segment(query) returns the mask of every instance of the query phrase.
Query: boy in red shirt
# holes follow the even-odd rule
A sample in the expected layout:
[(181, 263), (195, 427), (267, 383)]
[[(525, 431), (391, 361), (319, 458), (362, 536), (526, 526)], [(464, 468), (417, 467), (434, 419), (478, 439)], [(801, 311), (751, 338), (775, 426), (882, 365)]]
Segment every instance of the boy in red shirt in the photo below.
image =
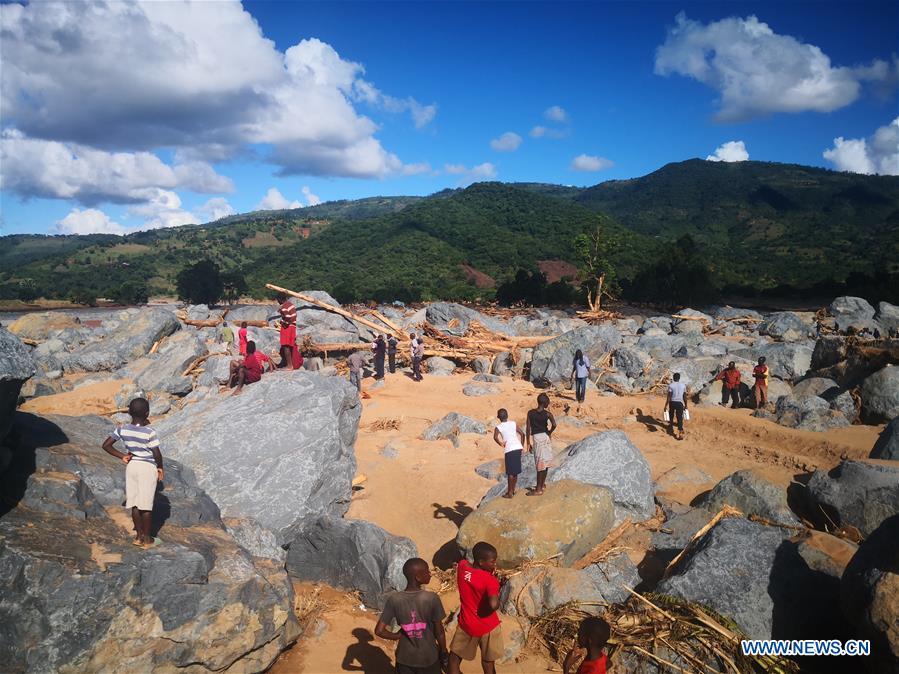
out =
[(462, 660), (474, 660), (480, 648), (481, 662), (484, 674), (496, 674), (495, 662), (503, 656), (505, 650), (500, 621), (497, 611), (499, 607), (499, 582), (494, 574), (497, 564), (497, 549), (485, 542), (477, 542), (472, 551), (474, 565), (469, 564), (466, 559), (460, 562), (457, 569), (457, 581), (461, 605), (458, 626), (450, 646), (448, 674), (460, 674)]
[(741, 373), (736, 367), (735, 362), (731, 361), (726, 368), (721, 371), (715, 378), (715, 381), (722, 380), (722, 398), (721, 405), (726, 406), (730, 398), (734, 409), (740, 406), (739, 394), (741, 381)]
[(248, 333), (247, 326), (247, 322), (242, 322), (240, 329), (238, 331), (239, 349), (239, 353), (241, 356), (245, 356), (247, 352)]
[(231, 375), (229, 383), (230, 387), (235, 387), (234, 395), (239, 394), (245, 384), (259, 382), (264, 371), (263, 364), (266, 362), (272, 363), (270, 359), (264, 352), (257, 352), (255, 342), (251, 340), (247, 342), (246, 348), (247, 352), (243, 361), (231, 361)]
[[(605, 621), (596, 617), (590, 617), (583, 620), (579, 626), (577, 646), (570, 651), (563, 664), (563, 674), (606, 674), (607, 668), (607, 657), (603, 649), (610, 637), (611, 632), (609, 624)], [(575, 661), (583, 655), (587, 655), (577, 670), (573, 670)]]

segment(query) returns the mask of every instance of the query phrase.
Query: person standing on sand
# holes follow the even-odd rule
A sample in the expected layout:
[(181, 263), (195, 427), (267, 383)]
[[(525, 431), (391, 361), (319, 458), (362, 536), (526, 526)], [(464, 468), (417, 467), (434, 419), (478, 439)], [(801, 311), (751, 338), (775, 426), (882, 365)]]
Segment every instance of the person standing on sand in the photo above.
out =
[(498, 614), (500, 585), (495, 573), (497, 562), (497, 549), (486, 542), (477, 542), (472, 549), (473, 565), (464, 559), (457, 565), (456, 574), (461, 606), (459, 616), (458, 626), (451, 642), (447, 674), (461, 674), (461, 660), (474, 660), (480, 650), (483, 674), (496, 674), (495, 662), (503, 656), (505, 650), (501, 622)]
[(722, 381), (722, 393), (721, 406), (727, 406), (729, 398), (734, 409), (738, 408), (740, 403), (739, 394), (741, 383), (741, 373), (736, 367), (735, 362), (731, 361), (726, 368), (721, 371), (715, 378), (714, 381)]
[(544, 492), (548, 470), (552, 465), (554, 456), (552, 447), (551, 436), (557, 427), (553, 414), (548, 410), (550, 402), (549, 397), (546, 393), (540, 393), (537, 398), (538, 407), (527, 412), (526, 429), (526, 451), (533, 451), (537, 476), (536, 487), (526, 495), (533, 496), (541, 496)]
[(421, 367), (421, 363), (424, 353), (423, 338), (417, 338), (415, 334), (411, 332), (410, 337), (410, 353), (412, 362), (413, 380), (418, 382), (422, 381)]
[(509, 420), (507, 410), (501, 407), (496, 414), (499, 422), (494, 429), (493, 437), (495, 442), (504, 448), (504, 456), (505, 470), (507, 477), (507, 490), (502, 498), (511, 498), (515, 496), (518, 477), (521, 472), (521, 463), (523, 444), (525, 437), (524, 432), (519, 428), (514, 420)]
[(573, 360), (573, 366), (571, 378), (574, 383), (578, 410), (585, 399), (586, 387), (586, 383), (591, 373), (589, 360), (579, 348), (575, 353)]
[(388, 336), (387, 341), (388, 369), (391, 374), (395, 374), (396, 357), (398, 342), (396, 337), (392, 334)]
[(766, 364), (766, 358), (761, 356), (758, 360), (758, 364), (753, 370), (752, 374), (755, 381), (755, 399), (756, 409), (759, 409), (767, 405), (768, 399), (767, 393), (770, 374), (770, 370)]
[[(151, 533), (152, 513), (157, 486), (157, 482), (164, 479), (163, 463), (158, 436), (149, 425), (149, 402), (144, 398), (136, 398), (131, 400), (128, 407), (131, 423), (117, 427), (102, 444), (102, 450), (126, 463), (125, 480), (126, 508), (130, 508), (136, 537), (133, 544), (148, 547), (155, 543)], [(114, 444), (121, 441), (126, 449), (125, 453), (115, 449)]]
[(384, 380), (384, 369), (387, 346), (383, 334), (378, 334), (372, 346), (372, 348), (374, 355), (375, 377), (376, 380)]
[(676, 416), (679, 434), (675, 437), (679, 440), (684, 440), (684, 416), (687, 409), (687, 388), (685, 384), (680, 381), (681, 376), (680, 373), (674, 373), (673, 377), (673, 381), (669, 384), (666, 402), (666, 409), (669, 419), (669, 423), (668, 430), (669, 434), (674, 435), (674, 424)]
[(362, 393), (362, 382), (364, 361), (364, 357), (361, 351), (355, 351), (348, 357), (347, 361), (349, 368), (349, 380), (352, 385), (356, 387), (360, 394)]
[[(432, 579), (427, 561), (414, 557), (405, 562), (402, 571), (406, 581), (405, 591), (391, 593), (375, 627), (375, 634), (382, 639), (397, 642), (395, 674), (441, 674), (442, 668), (448, 667), (448, 652), (443, 621), (446, 616), (442, 603), (436, 593), (423, 589)], [(395, 622), (400, 629), (393, 631), (390, 627)]]

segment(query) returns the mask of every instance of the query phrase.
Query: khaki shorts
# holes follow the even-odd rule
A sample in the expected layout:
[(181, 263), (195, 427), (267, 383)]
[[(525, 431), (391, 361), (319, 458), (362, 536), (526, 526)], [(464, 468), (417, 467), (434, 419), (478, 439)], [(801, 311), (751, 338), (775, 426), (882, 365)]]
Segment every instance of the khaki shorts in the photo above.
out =
[(554, 456), (550, 437), (544, 433), (532, 434), (531, 440), (536, 464), (537, 471), (545, 470), (553, 465)]
[(126, 483), (125, 487), (126, 497), (126, 508), (136, 507), (140, 510), (147, 511), (152, 511), (157, 485), (157, 468), (155, 463), (133, 459), (126, 465)]
[(481, 660), (485, 662), (495, 662), (504, 656), (505, 649), (502, 632), (502, 626), (499, 625), (490, 632), (480, 637), (473, 637), (469, 635), (459, 626), (456, 631), (450, 646), (450, 651), (465, 660), (474, 660), (480, 647)]

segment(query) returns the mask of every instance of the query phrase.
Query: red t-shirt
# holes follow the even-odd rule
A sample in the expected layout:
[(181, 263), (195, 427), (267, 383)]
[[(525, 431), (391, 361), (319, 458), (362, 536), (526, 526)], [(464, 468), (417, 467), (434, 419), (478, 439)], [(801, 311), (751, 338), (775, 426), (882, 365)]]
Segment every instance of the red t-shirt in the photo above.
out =
[(248, 332), (246, 328), (242, 328), (238, 330), (239, 342), (239, 350), (240, 354), (246, 354), (247, 336), (247, 332)]
[(248, 375), (252, 375), (257, 382), (263, 373), (263, 363), (270, 361), (269, 357), (261, 352), (257, 351), (251, 354), (247, 354), (244, 360), (244, 364), (247, 370)]
[(719, 373), (719, 375), (715, 378), (718, 380), (723, 380), (726, 388), (730, 390), (739, 387), (741, 380), (741, 372), (736, 368), (732, 370), (726, 368)]
[(607, 664), (607, 657), (605, 653), (595, 660), (584, 660), (580, 665), (577, 671), (577, 674), (606, 674)]
[(490, 609), (487, 596), (499, 596), (500, 585), (496, 577), (487, 572), (475, 567), (464, 560), (459, 563), (457, 570), (457, 583), (460, 595), (461, 611), (459, 619), (459, 625), (469, 636), (477, 638), (489, 633), (501, 623), (497, 612)]

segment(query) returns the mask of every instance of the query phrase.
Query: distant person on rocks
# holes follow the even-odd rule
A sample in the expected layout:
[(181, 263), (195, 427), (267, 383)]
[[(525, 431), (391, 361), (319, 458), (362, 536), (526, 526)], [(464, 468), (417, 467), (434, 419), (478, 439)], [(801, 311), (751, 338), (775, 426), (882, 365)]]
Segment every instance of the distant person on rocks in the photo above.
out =
[(388, 369), (391, 374), (395, 374), (396, 357), (398, 342), (397, 338), (392, 334), (388, 336), (387, 341)]
[(221, 335), (221, 339), (227, 346), (228, 351), (230, 354), (235, 340), (234, 335), (234, 330), (228, 325), (226, 323), (222, 329)]
[[(608, 660), (604, 648), (611, 637), (611, 629), (609, 624), (603, 619), (596, 617), (589, 617), (582, 620), (579, 626), (577, 637), (577, 646), (570, 651), (563, 664), (563, 674), (607, 674)], [(575, 671), (574, 666), (575, 661), (581, 656), (586, 656)]]
[(730, 399), (732, 408), (738, 408), (740, 403), (739, 394), (741, 383), (741, 373), (736, 367), (735, 362), (731, 361), (726, 368), (721, 371), (715, 378), (715, 381), (722, 381), (722, 394), (721, 405), (726, 407)]
[(380, 380), (384, 379), (385, 360), (387, 345), (383, 335), (379, 333), (372, 345), (372, 349), (374, 356), (375, 378), (376, 380)]
[(457, 582), (461, 606), (457, 629), (451, 642), (447, 674), (460, 674), (462, 660), (473, 661), (480, 649), (483, 674), (496, 674), (495, 662), (503, 656), (505, 650), (501, 625), (498, 614), (500, 585), (495, 573), (497, 562), (497, 550), (487, 542), (477, 542), (473, 548), (472, 553), (474, 565), (463, 559), (457, 566)]
[(768, 399), (767, 393), (770, 374), (770, 370), (766, 364), (766, 357), (759, 357), (757, 366), (754, 367), (752, 374), (755, 381), (755, 397), (756, 409), (759, 409), (767, 405)]
[(242, 322), (239, 331), (238, 329), (239, 355), (245, 356), (247, 352), (248, 331), (246, 322)]
[(230, 365), (230, 372), (229, 387), (235, 388), (234, 395), (239, 394), (245, 384), (249, 384), (259, 382), (264, 372), (264, 365), (266, 362), (271, 364), (271, 360), (265, 353), (256, 350), (256, 345), (254, 341), (249, 340), (246, 346), (246, 355), (242, 361), (238, 360), (232, 361)]
[(668, 433), (674, 436), (674, 429), (675, 417), (677, 422), (678, 431), (677, 440), (684, 440), (684, 416), (687, 409), (687, 388), (685, 384), (680, 381), (681, 376), (680, 373), (674, 373), (673, 377), (673, 381), (669, 384), (666, 402), (666, 408), (669, 418)]
[[(443, 620), (447, 616), (437, 593), (422, 589), (431, 581), (431, 573), (426, 560), (413, 558), (406, 561), (402, 569), (406, 582), (406, 590), (389, 595), (375, 628), (375, 634), (382, 639), (397, 642), (395, 657), (396, 661), (395, 674), (439, 674), (448, 664), (448, 654)], [(395, 621), (399, 628), (395, 632), (390, 628)]]
[(536, 466), (537, 476), (536, 487), (527, 494), (530, 496), (538, 496), (544, 493), (548, 470), (552, 465), (554, 457), (552, 446), (551, 437), (556, 428), (556, 422), (553, 415), (548, 409), (550, 403), (549, 396), (545, 393), (540, 393), (537, 398), (538, 407), (527, 412), (526, 429), (526, 451), (533, 452)]
[(352, 385), (355, 386), (360, 393), (362, 392), (362, 384), (364, 361), (364, 357), (362, 351), (355, 351), (348, 357), (347, 361), (349, 368), (349, 380)]
[(585, 399), (587, 381), (591, 373), (591, 367), (589, 359), (583, 353), (579, 348), (575, 353), (573, 360), (573, 367), (571, 377), (574, 383), (578, 410)]
[(524, 432), (519, 428), (514, 420), (509, 420), (507, 410), (501, 407), (496, 414), (499, 422), (494, 429), (493, 437), (495, 442), (504, 448), (505, 471), (507, 476), (507, 490), (502, 498), (511, 498), (515, 496), (518, 477), (521, 472), (521, 464), (523, 445), (525, 438)]
[[(129, 402), (128, 411), (132, 422), (117, 427), (102, 445), (102, 449), (125, 463), (125, 480), (126, 508), (130, 508), (136, 537), (133, 544), (147, 547), (154, 544), (151, 529), (153, 505), (158, 482), (164, 479), (163, 463), (158, 436), (149, 425), (149, 402), (144, 398), (135, 398)], [(126, 452), (119, 451), (114, 446), (117, 441), (122, 441)]]
[(277, 298), (279, 303), (280, 329), (280, 352), (281, 360), (276, 367), (298, 369), (303, 364), (296, 343), (297, 334), (296, 330), (297, 314), (296, 306), (290, 301), (285, 293), (278, 293)]
[(412, 332), (410, 335), (410, 353), (412, 362), (413, 378), (414, 381), (422, 381), (421, 366), (421, 362), (424, 355), (424, 348), (422, 338), (418, 337)]

